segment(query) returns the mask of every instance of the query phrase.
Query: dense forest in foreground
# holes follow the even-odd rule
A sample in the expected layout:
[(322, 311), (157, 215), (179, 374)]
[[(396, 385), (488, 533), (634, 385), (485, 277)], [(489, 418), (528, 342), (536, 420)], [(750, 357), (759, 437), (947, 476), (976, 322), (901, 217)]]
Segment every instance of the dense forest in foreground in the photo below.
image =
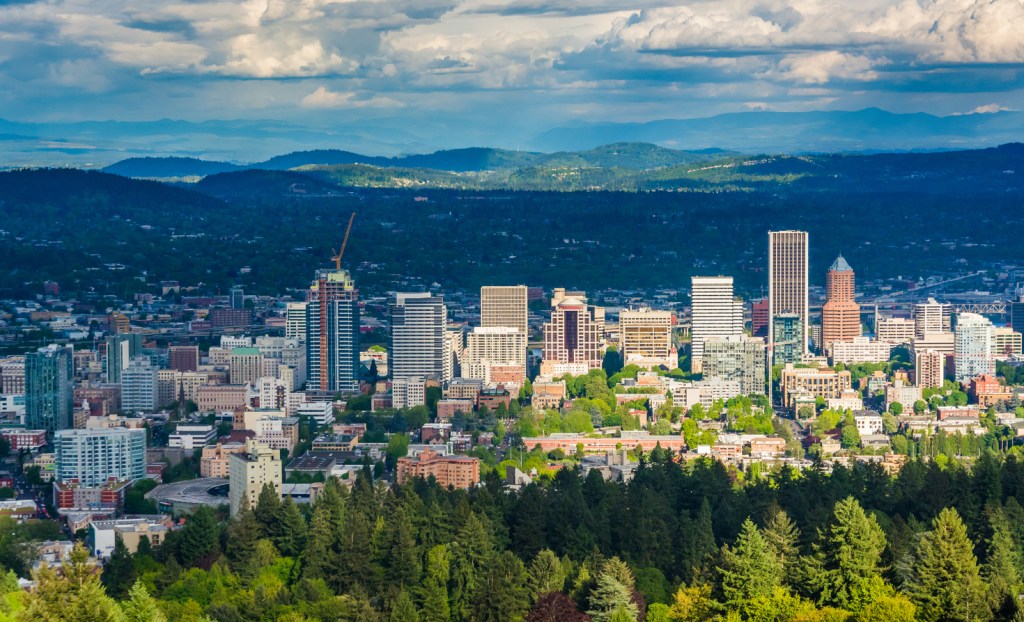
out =
[[(196, 513), (158, 549), (145, 545), (133, 556), (120, 544), (99, 578), (91, 574), (81, 551), (61, 577), (46, 569), (35, 574), (41, 588), (30, 594), (13, 589), (10, 578), (0, 583), (0, 619), (47, 620), (385, 621), (673, 622), (722, 620), (883, 621), (1019, 620), (1024, 537), (1024, 465), (1013, 456), (982, 455), (972, 465), (908, 462), (894, 478), (873, 465), (799, 472), (785, 469), (746, 480), (718, 462), (700, 459), (681, 464), (659, 448), (646, 456), (630, 484), (605, 482), (595, 470), (584, 478), (577, 469), (565, 469), (516, 493), (507, 493), (495, 474), (472, 492), (445, 490), (426, 480), (394, 488), (376, 485), (367, 469), (349, 492), (332, 479), (312, 509), (262, 494), (255, 511), (243, 511), (232, 520), (207, 508)], [(0, 540), (0, 561), (18, 573), (24, 572), (24, 552), (15, 535)]]

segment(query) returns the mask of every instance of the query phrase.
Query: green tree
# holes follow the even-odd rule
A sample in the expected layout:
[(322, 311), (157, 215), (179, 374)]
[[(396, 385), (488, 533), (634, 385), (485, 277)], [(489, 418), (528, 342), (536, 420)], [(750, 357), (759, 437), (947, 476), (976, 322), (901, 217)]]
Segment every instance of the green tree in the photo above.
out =
[(798, 569), (800, 565), (799, 554), (799, 545), (800, 533), (795, 523), (791, 520), (786, 512), (776, 506), (771, 511), (762, 531), (762, 535), (768, 545), (778, 558), (782, 565), (784, 573), (783, 583), (789, 584), (799, 576)]
[(278, 507), (274, 522), (275, 528), (271, 536), (271, 540), (281, 555), (288, 557), (296, 557), (301, 554), (304, 548), (307, 534), (307, 525), (300, 511), (291, 497), (287, 497)]
[(563, 589), (566, 577), (560, 559), (549, 549), (542, 549), (534, 558), (530, 564), (528, 572), (528, 584), (531, 590), (531, 595), (534, 602), (543, 594), (560, 591)]
[(335, 549), (336, 537), (331, 508), (327, 503), (319, 502), (315, 505), (311, 518), (305, 550), (303, 554), (302, 577), (310, 579), (328, 579), (336, 562), (337, 553)]
[(831, 522), (819, 536), (817, 552), (823, 571), (819, 576), (820, 586), (820, 603), (856, 611), (863, 607), (868, 591), (868, 580), (879, 576), (879, 564), (886, 545), (885, 535), (875, 518), (866, 514), (855, 498), (849, 496), (835, 505)]
[(451, 572), (452, 576), (451, 605), (453, 616), (468, 617), (473, 610), (473, 600), (479, 583), (484, 574), (483, 568), (495, 549), (493, 540), (481, 519), (474, 513), (470, 513), (458, 534), (452, 548)]
[(989, 524), (991, 535), (988, 539), (986, 549), (986, 559), (981, 568), (981, 574), (986, 585), (988, 605), (995, 619), (1008, 619), (1012, 617), (1017, 608), (1016, 602), (1022, 588), (1018, 567), (1021, 562), (1018, 550), (1014, 542), (1009, 525), (1000, 507), (990, 513)]
[(167, 622), (167, 618), (159, 608), (156, 600), (151, 596), (146, 588), (141, 582), (137, 581), (128, 592), (128, 599), (121, 604), (124, 615), (125, 622)]
[(255, 514), (249, 507), (248, 497), (243, 494), (239, 510), (234, 518), (229, 523), (227, 529), (227, 540), (226, 553), (232, 569), (236, 572), (240, 572), (244, 568), (249, 567), (249, 562), (254, 553), (257, 541), (262, 537), (262, 531)]
[(405, 589), (409, 589), (415, 586), (419, 579), (420, 573), (420, 558), (416, 545), (416, 539), (412, 522), (407, 510), (400, 505), (389, 523), (389, 540), (386, 558), (385, 576), (389, 584)]
[(732, 547), (724, 545), (721, 554), (721, 564), (717, 569), (720, 576), (720, 586), (726, 605), (737, 608), (754, 598), (768, 596), (781, 581), (782, 563), (753, 522), (748, 518), (743, 523), (739, 534)]
[(404, 590), (400, 590), (393, 603), (389, 620), (392, 622), (419, 622), (420, 618), (417, 610), (413, 602), (408, 593)]
[(207, 568), (212, 564), (219, 551), (219, 539), (218, 526), (212, 509), (207, 506), (201, 506), (189, 516), (177, 542), (177, 556), (180, 563), (185, 567), (200, 566)]
[(892, 402), (889, 407), (889, 412), (896, 416), (902, 415), (903, 410), (903, 405), (899, 402)]
[(19, 614), (19, 619), (26, 622), (39, 620), (49, 622), (120, 622), (123, 617), (122, 611), (115, 601), (107, 595), (86, 549), (79, 542), (62, 566), (62, 575), (58, 574), (45, 565), (35, 572), (36, 589), (25, 597), (25, 608)]
[(450, 612), (447, 587), (450, 575), (449, 568), (449, 555), (447, 546), (442, 544), (435, 546), (428, 551), (426, 559), (425, 576), (419, 591), (419, 599), (421, 604), (422, 622), (449, 622)]
[(966, 528), (955, 509), (945, 507), (932, 522), (930, 531), (919, 535), (912, 578), (908, 586), (908, 593), (919, 608), (918, 616), (923, 622), (976, 620), (986, 618), (988, 613), (985, 603), (985, 587), (981, 580), (978, 566)]
[(521, 620), (529, 608), (529, 593), (525, 568), (521, 560), (512, 551), (505, 551), (495, 555), (486, 566), (482, 580), (476, 586), (474, 602), (474, 622), (501, 622)]
[(920, 415), (926, 411), (928, 407), (927, 403), (923, 400), (917, 400), (913, 405), (913, 410), (915, 414)]
[(120, 534), (115, 534), (115, 545), (111, 557), (104, 565), (101, 580), (107, 592), (111, 597), (119, 599), (124, 597), (135, 583), (136, 579), (136, 574), (134, 561)]
[(613, 569), (607, 569), (598, 574), (596, 584), (590, 595), (590, 609), (586, 612), (594, 622), (611, 622), (617, 611), (624, 610), (631, 615), (631, 620), (636, 620), (639, 614), (639, 609), (632, 599), (632, 586), (623, 583), (620, 574)]

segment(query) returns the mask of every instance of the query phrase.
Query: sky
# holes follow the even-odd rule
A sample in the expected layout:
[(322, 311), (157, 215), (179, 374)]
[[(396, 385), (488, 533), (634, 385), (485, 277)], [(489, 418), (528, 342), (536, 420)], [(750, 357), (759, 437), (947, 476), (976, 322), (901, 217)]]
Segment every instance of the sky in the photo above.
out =
[(1024, 0), (700, 0), (688, 2), (657, 0), (21, 0), (0, 0), (0, 118), (21, 121), (270, 119), (309, 124), (392, 124), (396, 135), (430, 122), (482, 142), (500, 127), (506, 143), (523, 134), (576, 121), (643, 121), (667, 118), (692, 118), (739, 111), (855, 110), (868, 107), (943, 115), (1024, 109)]

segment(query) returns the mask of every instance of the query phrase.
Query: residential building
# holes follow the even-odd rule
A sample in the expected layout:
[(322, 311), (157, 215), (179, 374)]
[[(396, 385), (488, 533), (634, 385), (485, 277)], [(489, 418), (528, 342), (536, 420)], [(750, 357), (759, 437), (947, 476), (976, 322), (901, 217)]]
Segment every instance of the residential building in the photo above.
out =
[(983, 316), (971, 313), (959, 313), (957, 317), (955, 336), (955, 381), (964, 383), (975, 377), (985, 374), (995, 375), (994, 338), (994, 328), (991, 322)]
[(423, 405), (425, 404), (425, 379), (421, 377), (407, 377), (392, 379), (392, 407), (397, 409)]
[(922, 388), (919, 386), (908, 385), (897, 379), (893, 384), (886, 385), (885, 390), (885, 399), (886, 409), (889, 410), (892, 403), (900, 403), (905, 412), (910, 412), (917, 401), (922, 399)]
[(178, 424), (174, 432), (169, 435), (168, 444), (171, 447), (179, 447), (189, 452), (207, 445), (215, 440), (216, 436), (216, 431), (213, 425), (188, 425)]
[(200, 462), (200, 475), (204, 478), (218, 478), (225, 479), (229, 477), (229, 460), (231, 455), (245, 451), (246, 449), (243, 443), (233, 442), (235, 443), (218, 443), (213, 446), (204, 446), (202, 449), (202, 454)]
[(734, 297), (733, 286), (733, 278), (725, 276), (707, 277), (693, 276), (691, 281), (692, 318), (691, 325), (691, 368), (694, 373), (702, 373), (703, 363), (704, 342), (710, 338), (743, 334), (743, 303)]
[(926, 335), (933, 333), (947, 333), (951, 331), (952, 304), (939, 303), (933, 298), (929, 298), (926, 302), (914, 304), (911, 316), (915, 323), (915, 336), (919, 339), (926, 339)]
[(840, 254), (829, 269), (826, 278), (826, 301), (822, 308), (822, 344), (824, 350), (829, 350), (835, 342), (851, 341), (861, 335), (860, 308), (855, 301), (855, 273), (846, 260)]
[(914, 356), (914, 381), (917, 386), (923, 388), (937, 388), (943, 386), (946, 355), (933, 349), (922, 350), (915, 348), (913, 352)]
[(11, 452), (18, 453), (24, 450), (29, 451), (34, 453), (45, 447), (47, 442), (46, 430), (29, 430), (17, 428), (13, 429), (6, 429), (0, 430), (0, 435), (7, 439)]
[(877, 340), (881, 342), (885, 342), (896, 345), (909, 343), (915, 338), (915, 321), (910, 319), (904, 318), (876, 316), (875, 323), (875, 332)]
[(262, 445), (254, 440), (250, 439), (246, 441), (244, 451), (231, 454), (229, 458), (229, 491), (230, 513), (233, 517), (238, 512), (244, 498), (250, 509), (255, 508), (265, 484), (271, 485), (280, 499), (282, 479), (282, 464), (279, 451)]
[(761, 339), (739, 335), (711, 337), (704, 342), (704, 352), (703, 377), (709, 379), (718, 379), (728, 381), (739, 381), (742, 394), (764, 394), (766, 374), (766, 345)]
[(477, 327), (467, 334), (467, 345), (464, 357), (461, 363), (462, 377), (481, 379), (485, 382), (491, 382), (491, 368), (496, 365), (501, 366), (510, 365), (518, 367), (521, 371), (519, 382), (520, 386), (525, 379), (526, 367), (526, 338), (524, 333), (516, 327), (503, 326), (501, 327)]
[(0, 359), (0, 394), (12, 395), (25, 393), (25, 356), (12, 356)]
[(146, 537), (153, 548), (157, 548), (163, 544), (170, 530), (171, 522), (170, 517), (133, 517), (110, 520), (91, 521), (89, 526), (90, 532), (88, 539), (91, 553), (98, 559), (107, 560), (111, 557), (115, 547), (117, 537), (121, 538), (129, 553), (133, 554), (137, 552), (142, 537)]
[(397, 483), (404, 484), (415, 478), (434, 478), (441, 487), (446, 488), (469, 489), (480, 483), (480, 461), (476, 458), (465, 456), (443, 456), (429, 449), (423, 451), (416, 457), (403, 457), (398, 459), (397, 470)]
[(538, 380), (532, 384), (533, 392), (531, 403), (536, 413), (547, 409), (556, 409), (560, 407), (561, 403), (566, 397), (566, 386), (564, 380), (542, 382)]
[(106, 338), (105, 343), (106, 354), (105, 359), (105, 377), (107, 383), (121, 383), (121, 374), (135, 358), (142, 355), (142, 335), (137, 333), (121, 333)]
[(170, 346), (168, 355), (169, 369), (181, 372), (197, 372), (199, 363), (199, 350), (198, 346)]
[(72, 349), (55, 345), (49, 345), (25, 356), (25, 402), (26, 410), (25, 425), (31, 429), (44, 429), (51, 435), (58, 430), (71, 428), (73, 423), (73, 376)]
[(444, 420), (449, 419), (459, 413), (468, 415), (472, 413), (474, 409), (476, 400), (475, 394), (472, 399), (458, 398), (443, 399), (438, 401), (437, 406), (437, 416), (438, 420)]
[(258, 384), (259, 379), (263, 374), (263, 356), (259, 349), (254, 347), (237, 347), (231, 349), (230, 358), (230, 383), (237, 385), (247, 384), (254, 387)]
[(442, 296), (428, 293), (397, 293), (389, 306), (390, 325), (388, 351), (390, 358), (389, 369), (392, 379), (419, 377), (445, 382), (450, 379), (446, 376), (446, 367), (451, 370), (451, 365), (446, 359), (446, 350), (450, 358), (450, 342), (446, 341), (447, 317), (447, 307)]
[[(809, 328), (808, 277), (808, 233), (801, 231), (769, 231), (768, 281), (769, 285), (769, 320), (783, 313), (794, 313), (799, 316), (803, 333), (801, 340), (802, 353), (807, 353)], [(773, 344), (776, 340), (774, 333), (774, 322), (769, 322), (769, 344)]]
[(147, 413), (155, 411), (160, 404), (157, 403), (158, 380), (158, 371), (151, 363), (149, 357), (135, 357), (121, 373), (121, 408), (128, 413)]
[(325, 401), (319, 401), (317, 402), (310, 402), (301, 404), (292, 414), (300, 419), (307, 419), (316, 428), (331, 424), (335, 422), (333, 403)]
[[(670, 370), (678, 367), (678, 353), (672, 344), (672, 331), (674, 323), (674, 315), (669, 311), (661, 311), (646, 308), (622, 310), (619, 315), (619, 327), (620, 349), (624, 365), (632, 364), (647, 368), (662, 367)], [(742, 307), (740, 313), (740, 323), (742, 326)]]
[(1000, 383), (998, 378), (993, 375), (985, 374), (971, 379), (968, 393), (971, 398), (981, 407), (987, 408), (993, 406), (1002, 401), (1010, 401), (1013, 397), (1013, 392), (1007, 387)]
[(285, 321), (285, 333), (284, 335), (286, 339), (295, 339), (305, 343), (307, 336), (306, 322), (307, 320), (307, 302), (290, 302), (286, 304)]
[(772, 318), (772, 329), (773, 339), (771, 343), (772, 349), (772, 366), (801, 362), (805, 349), (803, 342), (806, 334), (800, 316), (795, 313), (781, 313)]
[(993, 334), (993, 354), (996, 359), (1003, 359), (1022, 355), (1022, 334), (1009, 327), (995, 327)]
[(881, 341), (874, 341), (866, 337), (857, 336), (848, 340), (831, 342), (831, 354), (832, 364), (841, 363), (845, 364), (862, 363), (880, 363), (889, 361), (892, 349), (892, 344)]
[(883, 433), (883, 418), (881, 414), (875, 411), (869, 410), (861, 410), (853, 413), (855, 425), (860, 435), (874, 435)]
[(577, 364), (586, 365), (589, 370), (601, 367), (603, 357), (602, 350), (602, 338), (604, 323), (603, 309), (588, 305), (585, 298), (568, 295), (561, 289), (556, 289), (550, 321), (544, 324), (544, 340), (542, 373), (546, 373), (544, 366), (555, 364)]
[(824, 399), (840, 398), (848, 390), (852, 388), (850, 371), (836, 371), (826, 367), (814, 368), (798, 368), (788, 363), (783, 369), (781, 373), (780, 383), (782, 391), (783, 403), (786, 407), (792, 407), (795, 399), (800, 396), (806, 396), (812, 398), (822, 397)]
[[(322, 269), (317, 271), (316, 276), (307, 293), (305, 328), (305, 345), (307, 353), (306, 370), (309, 387), (324, 392), (356, 393), (359, 388), (359, 338), (360, 316), (358, 302), (358, 290), (350, 273), (341, 269)], [(289, 309), (288, 314), (298, 314), (298, 310)], [(299, 328), (293, 325), (292, 331), (296, 332)]]
[(104, 429), (59, 430), (55, 436), (56, 481), (63, 483), (75, 483), (85, 487), (99, 487), (112, 480), (121, 481), (136, 481), (146, 476), (146, 430), (117, 427)]

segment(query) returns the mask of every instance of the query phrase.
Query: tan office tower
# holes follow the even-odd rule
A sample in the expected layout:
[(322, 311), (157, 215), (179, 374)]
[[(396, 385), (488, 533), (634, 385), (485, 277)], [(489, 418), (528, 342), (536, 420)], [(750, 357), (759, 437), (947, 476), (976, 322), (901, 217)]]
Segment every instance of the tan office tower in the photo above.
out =
[(693, 373), (702, 373), (704, 344), (707, 339), (715, 337), (723, 337), (743, 334), (743, 313), (742, 302), (736, 300), (734, 296), (733, 277), (724, 276), (708, 277), (693, 276), (691, 280), (692, 323), (691, 334), (691, 369)]
[(848, 342), (861, 335), (860, 308), (855, 301), (855, 273), (845, 259), (840, 255), (831, 266), (826, 276), (826, 301), (822, 309), (822, 343), (825, 350), (830, 349), (833, 342)]
[(522, 351), (516, 358), (522, 360), (525, 369), (527, 357), (527, 345), (529, 337), (528, 318), (527, 286), (523, 285), (513, 286), (481, 286), (480, 313), (480, 327), (485, 328), (511, 327), (517, 329), (523, 334)]
[[(796, 313), (800, 318), (803, 329), (802, 350), (807, 353), (809, 321), (808, 292), (808, 233), (801, 231), (769, 231), (769, 320), (782, 313)], [(769, 348), (774, 342), (774, 332), (773, 321), (769, 321)]]
[(675, 369), (678, 365), (678, 356), (672, 345), (672, 333), (673, 319), (671, 311), (659, 311), (648, 308), (621, 310), (619, 318), (620, 346), (624, 364), (633, 364), (647, 368), (664, 366), (668, 369)]
[(571, 296), (567, 296), (560, 299), (557, 306), (553, 309), (550, 322), (544, 324), (544, 340), (543, 359), (545, 363), (584, 364), (590, 369), (600, 368), (602, 363), (602, 346), (601, 331), (602, 323), (597, 320), (595, 307), (587, 305), (585, 300)]

